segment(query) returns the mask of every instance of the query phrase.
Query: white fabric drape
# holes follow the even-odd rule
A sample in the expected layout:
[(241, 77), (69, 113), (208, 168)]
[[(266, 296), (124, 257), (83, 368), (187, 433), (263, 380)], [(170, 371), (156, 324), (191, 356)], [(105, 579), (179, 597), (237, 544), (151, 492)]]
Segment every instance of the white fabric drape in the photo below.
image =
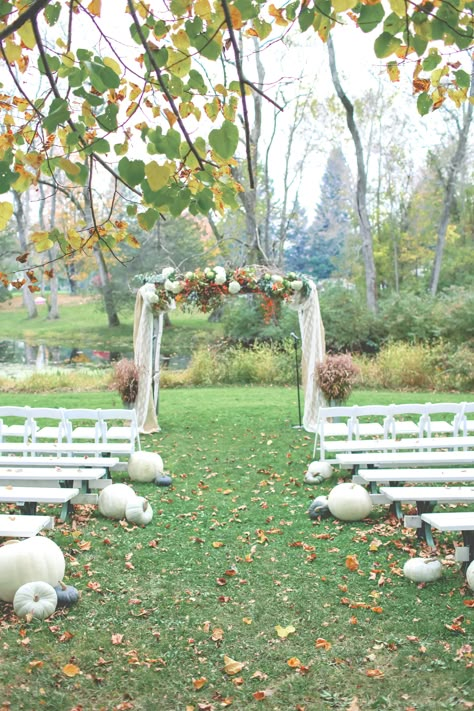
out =
[(134, 360), (139, 372), (139, 382), (137, 398), (135, 403), (139, 432), (146, 434), (160, 431), (157, 419), (154, 402), (152, 382), (153, 376), (153, 326), (154, 318), (151, 306), (156, 298), (154, 284), (146, 284), (137, 291), (135, 306), (133, 335), (134, 351)]
[(316, 431), (319, 408), (325, 404), (325, 400), (321, 390), (317, 384), (316, 371), (317, 364), (323, 361), (325, 354), (325, 334), (320, 312), (317, 288), (314, 282), (310, 281), (311, 292), (305, 300), (294, 298), (290, 304), (298, 313), (301, 336), (302, 366), (302, 378), (304, 393), (304, 403), (303, 426), (306, 431), (312, 432)]

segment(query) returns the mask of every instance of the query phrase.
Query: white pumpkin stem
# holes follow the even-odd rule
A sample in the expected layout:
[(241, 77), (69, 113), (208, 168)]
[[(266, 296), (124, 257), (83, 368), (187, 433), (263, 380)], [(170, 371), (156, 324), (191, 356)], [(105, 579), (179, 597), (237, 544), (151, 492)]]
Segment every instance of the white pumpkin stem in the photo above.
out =
[(34, 602), (38, 602), (40, 599), (39, 595), (36, 593), (33, 597)]
[(59, 584), (62, 590), (65, 591), (67, 589), (67, 585), (61, 580), (60, 582), (59, 580)]
[(146, 511), (149, 505), (148, 501), (146, 499), (143, 504), (143, 511)]

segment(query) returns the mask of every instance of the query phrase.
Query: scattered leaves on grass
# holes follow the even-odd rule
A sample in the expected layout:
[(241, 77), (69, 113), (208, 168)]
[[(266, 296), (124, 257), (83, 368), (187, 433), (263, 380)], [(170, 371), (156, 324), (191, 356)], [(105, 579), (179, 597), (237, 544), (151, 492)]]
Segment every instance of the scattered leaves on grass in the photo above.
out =
[(192, 682), (195, 689), (196, 690), (200, 690), (207, 682), (208, 681), (206, 677), (201, 677), (197, 679), (193, 678)]
[(370, 669), (366, 670), (366, 676), (370, 677), (371, 678), (376, 678), (380, 679), (384, 678), (384, 672), (379, 669)]
[(330, 642), (323, 638), (318, 638), (315, 642), (315, 647), (318, 649), (325, 649), (323, 650), (328, 651), (331, 649), (332, 645)]
[(351, 571), (355, 571), (358, 570), (359, 566), (357, 555), (353, 554), (352, 555), (348, 555), (346, 556), (345, 565), (347, 569)]

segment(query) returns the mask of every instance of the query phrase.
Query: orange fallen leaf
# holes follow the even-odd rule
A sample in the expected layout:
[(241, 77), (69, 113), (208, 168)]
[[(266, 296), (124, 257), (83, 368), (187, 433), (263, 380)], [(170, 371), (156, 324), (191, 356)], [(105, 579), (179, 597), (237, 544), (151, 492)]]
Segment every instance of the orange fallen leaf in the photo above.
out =
[(219, 628), (215, 628), (212, 633), (211, 639), (216, 642), (222, 640), (224, 636), (224, 632), (223, 629)]
[(279, 625), (278, 625), (274, 627), (277, 633), (277, 634), (280, 638), (285, 639), (289, 636), (288, 635), (293, 633), (296, 631), (294, 627), (295, 626), (290, 625), (284, 628)]
[(81, 670), (80, 669), (77, 665), (73, 664), (66, 664), (62, 669), (63, 673), (67, 676), (69, 677), (73, 677), (79, 674)]
[(473, 607), (474, 609), (474, 599), (467, 599), (463, 601), (463, 604), (468, 607)]
[(116, 633), (111, 635), (111, 640), (113, 645), (119, 645), (122, 643), (124, 635), (119, 633)]
[(215, 548), (219, 548), (224, 546), (224, 543), (220, 541), (216, 541), (212, 543), (212, 546)]
[(379, 669), (369, 669), (366, 671), (366, 675), (371, 678), (383, 678), (384, 676), (384, 672)]
[(315, 647), (321, 649), (328, 651), (331, 649), (332, 644), (323, 638), (318, 638), (315, 643)]
[(245, 624), (249, 625), (252, 624), (252, 619), (247, 617), (242, 618), (242, 620)]
[(299, 667), (302, 665), (301, 664), (300, 660), (296, 657), (291, 657), (291, 658), (287, 660), (288, 667), (289, 666), (293, 668)]
[(244, 665), (243, 663), (234, 660), (226, 655), (224, 655), (224, 671), (229, 675), (233, 675), (239, 673), (243, 669)]
[(201, 677), (201, 678), (192, 680), (194, 688), (197, 690), (201, 689), (207, 682), (207, 678), (203, 677)]
[(273, 694), (273, 690), (268, 689), (267, 690), (254, 692), (253, 697), (257, 700), (263, 700)]
[(350, 624), (355, 625), (359, 624), (358, 623), (357, 617), (353, 615), (352, 617), (351, 615), (350, 621), (349, 619)]
[(358, 570), (359, 566), (357, 555), (348, 555), (346, 558), (345, 565), (347, 569), (351, 571), (355, 571)]
[(32, 668), (39, 668), (43, 667), (44, 663), (43, 661), (39, 660), (34, 660), (29, 662), (29, 666)]

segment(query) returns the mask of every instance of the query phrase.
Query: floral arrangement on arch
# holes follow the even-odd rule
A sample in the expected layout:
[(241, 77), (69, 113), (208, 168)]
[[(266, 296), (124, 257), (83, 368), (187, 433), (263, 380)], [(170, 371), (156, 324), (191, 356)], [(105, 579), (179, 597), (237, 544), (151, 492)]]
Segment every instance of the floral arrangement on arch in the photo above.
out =
[(206, 312), (217, 307), (225, 296), (243, 294), (258, 294), (264, 299), (264, 313), (272, 312), (271, 306), (277, 302), (287, 301), (296, 295), (304, 300), (309, 294), (311, 289), (309, 280), (305, 276), (293, 272), (283, 275), (267, 267), (255, 266), (243, 267), (227, 270), (222, 265), (188, 272), (181, 274), (173, 267), (166, 267), (160, 273), (136, 275), (132, 281), (136, 284), (145, 282), (154, 286), (155, 292), (147, 297), (155, 312), (165, 311), (174, 307), (174, 302), (183, 308), (194, 307)]

